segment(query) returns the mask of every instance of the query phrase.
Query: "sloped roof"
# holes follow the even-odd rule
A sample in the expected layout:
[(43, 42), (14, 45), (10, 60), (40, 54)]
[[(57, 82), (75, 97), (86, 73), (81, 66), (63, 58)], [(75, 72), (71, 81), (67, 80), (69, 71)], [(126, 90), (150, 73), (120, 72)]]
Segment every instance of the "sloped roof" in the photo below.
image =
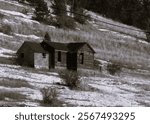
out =
[(76, 52), (85, 45), (87, 44), (89, 47), (93, 52), (94, 53), (96, 52), (94, 50), (88, 43), (84, 42), (80, 42), (76, 43), (69, 43), (68, 46), (69, 51)]
[(19, 52), (20, 51), (22, 47), (27, 47), (29, 48), (34, 52), (40, 53), (38, 52), (43, 53), (47, 52), (48, 51), (44, 50), (40, 43), (36, 42), (29, 41), (25, 41), (21, 47), (18, 51)]
[(82, 42), (70, 43), (65, 43), (51, 42), (46, 42), (47, 44), (57, 50), (61, 50), (73, 52), (76, 52), (82, 47), (86, 44), (90, 47), (91, 50), (95, 53), (94, 49), (87, 43), (86, 42)]
[(68, 51), (68, 44), (67, 43), (63, 43), (51, 42), (46, 42), (47, 44), (55, 49), (60, 50)]

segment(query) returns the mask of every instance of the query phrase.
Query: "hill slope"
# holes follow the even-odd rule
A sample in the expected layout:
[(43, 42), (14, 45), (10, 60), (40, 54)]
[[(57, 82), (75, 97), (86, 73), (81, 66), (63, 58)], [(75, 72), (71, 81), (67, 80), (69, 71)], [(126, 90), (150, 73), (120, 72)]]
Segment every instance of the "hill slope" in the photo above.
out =
[[(150, 106), (149, 103), (150, 99), (149, 95), (150, 85), (149, 86), (150, 78), (149, 74), (150, 60), (150, 45), (143, 40), (146, 38), (144, 33), (138, 29), (128, 26), (100, 16), (92, 12), (89, 12), (92, 18), (87, 25), (80, 25), (74, 30), (68, 30), (58, 29), (52, 26), (45, 25), (31, 19), (33, 14), (34, 8), (27, 5), (23, 5), (15, 1), (5, 0), (0, 0), (0, 89), (0, 93), (2, 97), (0, 97), (0, 104), (2, 105), (19, 106), (24, 105), (35, 106), (39, 106), (41, 105), (39, 101), (42, 99), (40, 89), (47, 86), (56, 87), (59, 91), (59, 99), (64, 102), (63, 106), (132, 106)], [(90, 90), (78, 91), (71, 90), (64, 86), (58, 86), (57, 83), (62, 81), (57, 73), (40, 70), (36, 70), (28, 68), (21, 67), (14, 64), (15, 53), (25, 40), (32, 40), (38, 42), (42, 41), (45, 32), (49, 32), (50, 35), (53, 41), (58, 42), (87, 42), (92, 45), (96, 52), (96, 59), (99, 61), (103, 60), (115, 62), (120, 63), (129, 67), (136, 68), (135, 70), (125, 69), (121, 72), (120, 76), (111, 76), (108, 74), (102, 74), (97, 70), (90, 71), (85, 73), (81, 74), (81, 81), (84, 86), (89, 86), (95, 89), (94, 91)], [(14, 96), (18, 96), (17, 98)]]

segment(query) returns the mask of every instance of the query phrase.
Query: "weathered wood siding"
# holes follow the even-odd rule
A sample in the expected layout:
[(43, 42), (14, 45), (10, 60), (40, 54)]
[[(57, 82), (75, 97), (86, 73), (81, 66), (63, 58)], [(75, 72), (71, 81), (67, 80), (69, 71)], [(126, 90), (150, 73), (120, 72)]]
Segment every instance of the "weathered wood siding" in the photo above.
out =
[(55, 52), (54, 48), (53, 48), (46, 43), (44, 42), (41, 43), (41, 44), (44, 49), (49, 52), (49, 66), (50, 70), (51, 68), (55, 68)]
[[(67, 52), (65, 51), (55, 50), (55, 66), (61, 67), (65, 67), (66, 69), (67, 65)], [(58, 52), (61, 52), (61, 61), (59, 63), (58, 58)]]
[(43, 53), (38, 53), (34, 53), (34, 67), (38, 69), (49, 69), (49, 54), (44, 53), (46, 55), (44, 56), (43, 57)]
[[(93, 68), (94, 66), (94, 53), (93, 52), (87, 44), (86, 44), (78, 51), (77, 58), (78, 68)], [(81, 64), (80, 55), (82, 52), (83, 54), (83, 64)]]
[[(34, 66), (34, 55), (32, 51), (30, 51), (32, 50), (26, 47), (22, 47), (22, 48), (18, 54), (18, 59), (17, 59), (19, 64), (25, 66), (35, 67)], [(24, 54), (24, 56), (22, 59), (21, 54)]]

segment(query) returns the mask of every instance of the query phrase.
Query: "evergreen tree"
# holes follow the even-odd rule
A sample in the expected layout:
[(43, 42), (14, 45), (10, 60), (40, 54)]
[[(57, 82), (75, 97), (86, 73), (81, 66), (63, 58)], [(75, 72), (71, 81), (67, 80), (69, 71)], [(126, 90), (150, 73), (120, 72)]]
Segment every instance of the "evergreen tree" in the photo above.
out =
[(66, 16), (67, 14), (66, 1), (67, 0), (60, 0), (62, 1), (58, 0), (53, 0), (52, 3), (53, 13), (58, 16)]
[(75, 20), (81, 24), (85, 24), (87, 19), (88, 19), (88, 17), (83, 7), (83, 5), (87, 5), (81, 0), (72, 0), (71, 9), (72, 15), (73, 15)]
[(47, 3), (43, 0), (39, 0), (35, 2), (37, 3), (36, 4), (35, 7), (36, 5), (35, 9), (35, 13), (34, 11), (35, 16), (32, 18), (40, 22), (42, 22), (46, 24), (51, 24), (52, 20), (49, 9), (48, 8)]
[(67, 6), (66, 2), (67, 4), (66, 0), (60, 0), (62, 1), (58, 0), (53, 0), (52, 4), (53, 12), (56, 16), (56, 25), (57, 27), (67, 29), (65, 28), (74, 29), (75, 27), (75, 23), (73, 19), (67, 15)]

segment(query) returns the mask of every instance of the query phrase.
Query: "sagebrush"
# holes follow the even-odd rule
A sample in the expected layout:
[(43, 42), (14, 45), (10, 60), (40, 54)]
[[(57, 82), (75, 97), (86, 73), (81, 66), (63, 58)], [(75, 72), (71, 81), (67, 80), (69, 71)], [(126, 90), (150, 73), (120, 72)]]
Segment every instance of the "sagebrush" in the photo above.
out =
[(48, 87), (41, 89), (41, 91), (43, 98), (42, 103), (44, 106), (48, 106), (59, 107), (57, 106), (61, 107), (62, 106), (62, 102), (58, 100), (59, 93), (57, 89), (52, 87)]
[(62, 70), (64, 71), (60, 71), (59, 74), (62, 79), (63, 79), (63, 83), (65, 83), (65, 85), (69, 87), (71, 89), (79, 89), (80, 88), (80, 84), (81, 82), (80, 81), (78, 72), (74, 71), (66, 70)]
[(107, 71), (112, 75), (114, 75), (120, 73), (122, 69), (122, 66), (116, 63), (110, 63), (112, 64), (108, 64), (107, 67)]

